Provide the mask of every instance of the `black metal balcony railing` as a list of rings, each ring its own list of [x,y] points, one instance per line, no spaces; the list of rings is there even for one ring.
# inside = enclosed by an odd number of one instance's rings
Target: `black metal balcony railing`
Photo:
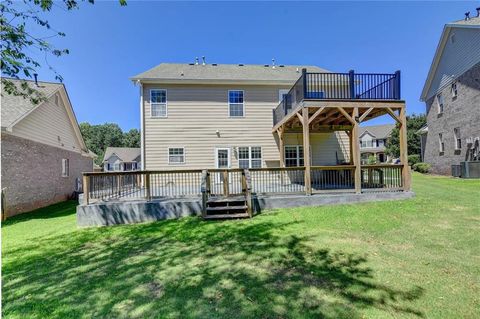
[[[355,73],[351,71],[347,73],[307,73],[304,68],[300,77],[280,103],[273,111],[273,119],[274,125],[294,109],[302,100],[400,100],[400,70],[392,74],[379,74]]]

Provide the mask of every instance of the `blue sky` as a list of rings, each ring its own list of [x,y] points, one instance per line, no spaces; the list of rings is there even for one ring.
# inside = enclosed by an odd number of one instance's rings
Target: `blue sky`
[[[451,21],[462,19],[465,11],[475,12],[479,2],[250,2],[243,3],[227,2],[136,2],[129,0],[127,7],[120,7],[117,2],[98,2],[94,5],[82,4],[80,9],[69,12],[56,8],[47,17],[53,27],[66,33],[66,38],[53,39],[56,45],[70,49],[70,55],[59,58],[49,58],[48,62],[63,76],[79,122],[87,121],[93,124],[116,122],[124,129],[139,128],[139,91],[128,78],[163,62],[193,62],[195,57],[205,55],[208,63],[228,63],[267,64],[274,58],[277,64],[297,64],[316,65],[337,72],[355,71],[376,73],[402,71],[402,94],[407,103],[408,113],[424,112],[424,106],[419,97],[444,24]],[[40,80],[53,80],[53,74],[44,66],[39,73]],[[387,120],[382,118],[368,123],[374,124]]]

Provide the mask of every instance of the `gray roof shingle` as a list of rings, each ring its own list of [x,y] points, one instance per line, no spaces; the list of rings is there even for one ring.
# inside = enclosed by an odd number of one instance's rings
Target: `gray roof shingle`
[[[106,152],[105,150],[104,161],[106,161],[111,155],[115,154],[124,162],[132,162],[136,160],[141,154],[141,149],[139,148],[116,147],[107,147]]]
[[[40,105],[41,103],[36,105],[31,102],[30,99],[8,94],[4,90],[3,82],[1,88],[1,127],[9,127],[19,119]],[[47,98],[64,86],[60,83],[43,82],[39,81],[37,86],[34,81],[30,81],[26,80],[27,84],[32,88],[42,93]],[[8,79],[6,80],[12,81],[18,88],[23,80]]]
[[[384,139],[389,137],[393,129],[394,127],[395,129],[395,124],[385,124],[383,125],[376,125],[360,127],[359,130],[359,135],[361,136],[367,131],[376,138],[380,139]]]
[[[480,27],[480,17],[473,17],[468,20],[463,19],[461,20],[455,21],[447,24],[447,26],[453,26],[457,25],[462,26],[476,26]]]
[[[303,68],[310,72],[330,72],[326,70],[315,66],[286,65],[284,66],[276,65],[276,67],[260,65],[218,64],[197,64],[199,65],[184,63],[162,63],[155,67],[131,78],[133,80],[165,80],[214,81],[262,81],[295,82],[300,76]]]

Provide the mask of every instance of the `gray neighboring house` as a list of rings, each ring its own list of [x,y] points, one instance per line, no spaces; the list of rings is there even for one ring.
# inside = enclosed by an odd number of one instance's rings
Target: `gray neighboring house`
[[[141,169],[141,148],[112,147],[107,147],[104,157],[103,164],[104,171],[133,171]]]
[[[432,173],[448,175],[452,173],[452,165],[457,165],[465,161],[480,161],[480,150],[479,146],[480,138],[480,18],[477,13],[477,17],[462,20],[446,24],[444,28],[420,99],[426,103],[427,125],[417,132],[421,134],[422,156],[423,161],[432,164]]]
[[[370,156],[375,156],[377,163],[384,163],[390,161],[390,157],[386,155],[385,150],[387,143],[392,131],[396,125],[392,124],[386,124],[384,125],[376,125],[360,127],[359,133],[360,139],[360,144],[361,160],[362,164],[367,164]]]
[[[7,94],[2,89],[1,112],[1,184],[2,192],[5,198],[5,205],[2,210],[7,216],[11,216],[45,206],[68,199],[74,192],[80,190],[82,172],[92,172],[94,154],[88,151],[83,139],[73,110],[64,85],[59,83],[27,81],[28,85],[44,94],[46,100],[35,105],[28,99]],[[12,80],[17,86],[21,83],[17,80]]]

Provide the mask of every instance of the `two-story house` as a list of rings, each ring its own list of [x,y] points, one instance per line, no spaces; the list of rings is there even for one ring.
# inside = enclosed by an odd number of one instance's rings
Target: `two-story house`
[[[385,163],[390,159],[386,153],[385,154],[385,149],[392,131],[396,125],[390,124],[386,124],[384,125],[376,125],[370,126],[360,127],[360,144],[361,160],[362,164],[366,164],[369,162],[369,158],[374,157],[376,163]]]
[[[134,77],[132,80],[141,82],[142,163],[147,170],[155,170],[187,168],[235,168],[280,167],[280,152],[284,153],[286,166],[304,166],[304,155],[301,130],[285,134],[284,149],[279,151],[278,137],[272,133],[272,111],[302,74],[302,69],[306,68],[308,72],[329,72],[321,68],[314,66],[195,64],[162,64]],[[313,133],[310,139],[312,165],[334,165],[341,163],[350,162],[350,148],[348,135],[343,131],[336,132]]]
[[[108,147],[105,151],[103,163],[103,170],[108,172],[131,171],[135,171],[141,168],[141,148],[115,147]]]
[[[480,17],[478,16],[446,24],[444,28],[420,98],[426,103],[427,126],[418,132],[422,135],[422,151],[423,161],[432,164],[432,173],[443,174],[451,174],[453,165],[459,165],[462,161],[480,161],[480,21]]]

